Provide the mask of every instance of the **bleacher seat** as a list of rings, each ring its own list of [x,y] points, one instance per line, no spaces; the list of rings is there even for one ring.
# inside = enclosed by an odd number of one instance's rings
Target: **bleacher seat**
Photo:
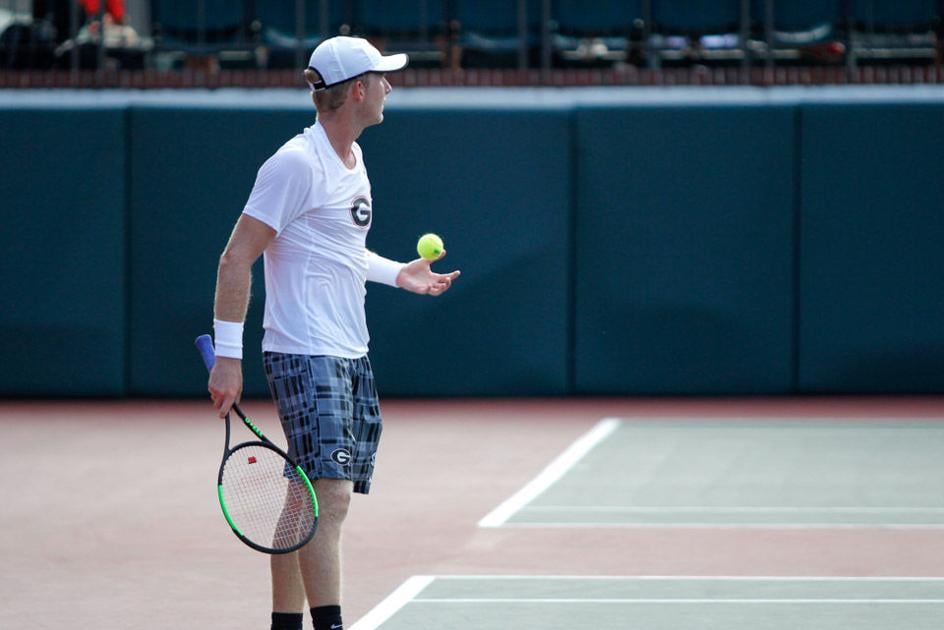
[[[643,0],[600,0],[590,3],[573,0],[558,0],[552,4],[553,48],[555,54],[562,65],[603,63],[627,60],[641,51],[641,36],[644,29],[644,11]],[[642,55],[635,55],[639,61]]]
[[[535,61],[539,49],[542,29],[542,0],[526,0],[525,23],[521,25],[518,14],[519,6],[518,0],[452,0],[451,14],[461,53],[463,66],[500,66],[511,67],[518,65],[520,52],[525,49],[529,61]],[[520,34],[523,26],[525,35],[523,43]]]
[[[257,66],[293,68],[323,39],[340,33],[367,37],[385,52],[410,53],[413,65],[491,68],[563,66],[602,66],[622,62],[642,64],[647,58],[650,66],[738,62],[748,67],[753,59],[764,58],[770,63],[842,62],[904,60],[908,62],[941,60],[941,12],[944,0],[595,0],[589,3],[578,0],[301,0],[214,0],[150,0],[156,57],[169,51],[184,59],[249,55]]]
[[[656,66],[664,62],[722,62],[730,60],[743,60],[746,55],[746,42],[748,9],[747,0],[651,0],[649,49],[651,65]]]
[[[289,68],[297,66],[299,56],[306,57],[324,39],[346,31],[352,20],[350,3],[344,0],[304,0],[302,21],[303,25],[301,42],[299,42],[297,27],[298,7],[296,0],[267,0],[255,3],[256,15],[261,31],[261,38],[268,51],[267,66],[271,68]],[[299,43],[304,54],[298,55]]]
[[[169,68],[180,66],[214,72],[223,67],[257,67],[261,64],[254,50],[255,34],[252,29],[252,15],[247,10],[247,0],[152,0],[151,10],[154,45],[152,52],[158,67]]]
[[[163,45],[179,45],[194,49],[204,46],[215,49],[221,45],[238,44],[246,41],[250,19],[246,11],[246,2],[242,0],[152,0],[152,24]]]
[[[851,52],[858,61],[927,61],[940,58],[941,4],[936,0],[852,0],[850,35]]]
[[[852,0],[853,14],[853,19],[857,22],[878,30],[891,30],[908,31],[929,28],[939,17],[939,0]]]
[[[764,42],[764,55],[768,60],[789,61],[793,60],[810,61],[841,61],[845,47],[843,30],[845,21],[843,11],[843,0],[752,0],[752,14],[758,39]]]
[[[404,52],[410,55],[412,66],[423,65],[442,65],[445,56],[446,42],[446,0],[353,0],[353,30],[356,34],[367,37],[381,50],[390,53]]]

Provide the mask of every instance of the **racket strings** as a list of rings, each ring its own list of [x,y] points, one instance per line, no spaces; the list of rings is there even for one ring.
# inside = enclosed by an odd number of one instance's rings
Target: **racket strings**
[[[283,456],[265,447],[251,446],[238,449],[228,457],[224,466],[222,482],[222,494],[224,505],[233,523],[244,536],[255,544],[277,550],[289,549],[305,541],[315,524],[315,511],[311,494],[295,468]]]

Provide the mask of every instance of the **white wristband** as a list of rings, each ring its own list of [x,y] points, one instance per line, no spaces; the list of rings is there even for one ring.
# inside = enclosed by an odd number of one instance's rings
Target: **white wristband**
[[[397,287],[396,279],[403,268],[406,265],[380,256],[368,250],[367,255],[367,280],[385,284],[390,286]]]
[[[214,319],[214,334],[215,356],[220,357],[242,359],[242,338],[244,325],[240,322],[232,322]]]

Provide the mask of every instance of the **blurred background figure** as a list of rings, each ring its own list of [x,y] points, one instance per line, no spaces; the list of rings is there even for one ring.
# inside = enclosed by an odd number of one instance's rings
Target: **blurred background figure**
[[[109,67],[113,69],[139,69],[145,66],[144,54],[149,46],[147,40],[140,37],[136,28],[130,22],[126,0],[105,0],[104,6],[97,0],[34,0],[30,2],[15,1],[0,5],[0,69],[26,70],[73,69],[90,69]],[[100,37],[104,31],[104,42]]]

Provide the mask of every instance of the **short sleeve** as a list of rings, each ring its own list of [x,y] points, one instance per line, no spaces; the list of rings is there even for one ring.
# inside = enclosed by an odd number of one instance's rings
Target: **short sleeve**
[[[252,190],[243,212],[267,224],[279,233],[293,220],[302,214],[308,208],[313,179],[313,175],[310,163],[301,151],[281,150],[273,155],[260,167]]]

